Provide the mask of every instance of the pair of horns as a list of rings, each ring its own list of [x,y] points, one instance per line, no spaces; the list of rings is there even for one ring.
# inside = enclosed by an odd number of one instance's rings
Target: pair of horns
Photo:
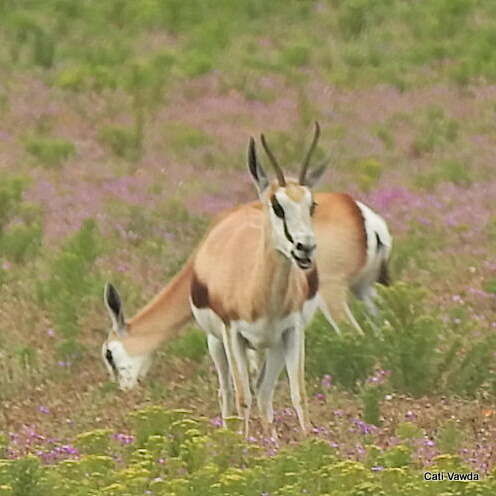
[[[299,182],[301,185],[305,185],[307,171],[313,154],[317,145],[320,135],[320,127],[318,122],[316,120],[314,134],[312,142],[303,161],[299,178]],[[278,179],[280,186],[286,186],[286,181],[284,175],[280,166],[274,155],[270,149],[265,138],[264,134],[261,134],[261,141],[264,149],[269,159],[272,164]]]

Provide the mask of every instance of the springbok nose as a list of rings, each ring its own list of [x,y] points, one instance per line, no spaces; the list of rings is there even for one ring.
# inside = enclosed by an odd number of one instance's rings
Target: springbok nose
[[[303,252],[310,254],[311,253],[315,250],[316,246],[316,244],[310,245],[306,245],[300,242],[299,241],[296,245],[296,249]]]

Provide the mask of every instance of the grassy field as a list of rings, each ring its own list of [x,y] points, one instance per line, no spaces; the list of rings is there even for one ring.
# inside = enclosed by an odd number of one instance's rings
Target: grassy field
[[[307,494],[380,494],[393,479],[399,487],[383,494],[440,494],[494,494],[496,415],[496,185],[494,154],[496,143],[496,4],[490,0],[338,0],[306,1],[118,0],[74,2],[70,0],[0,0],[0,459],[0,495],[77,494],[227,494],[302,494],[306,474],[319,482]],[[249,136],[266,132],[286,169],[295,171],[316,118],[324,132],[317,154],[332,156],[331,169],[320,184],[321,191],[347,191],[386,218],[395,240],[391,271],[395,285],[382,292],[381,314],[373,326],[357,303],[353,307],[367,333],[361,338],[349,328],[339,337],[318,317],[307,332],[307,387],[311,396],[312,440],[301,443],[284,380],[276,394],[277,426],[283,445],[279,455],[269,440],[257,435],[245,446],[235,435],[218,429],[217,380],[202,334],[192,326],[158,351],[149,377],[140,388],[124,395],[108,380],[99,353],[110,326],[102,301],[103,283],[109,279],[119,287],[129,313],[136,311],[179,270],[217,212],[256,197],[244,163]],[[422,483],[423,469],[475,469],[485,480],[477,485]],[[99,459],[113,474],[79,487],[77,474],[96,469]],[[229,444],[247,452],[247,459],[214,459],[211,450],[225,450]],[[253,484],[261,470],[274,474],[274,488]],[[196,437],[210,448],[193,455],[188,450]],[[73,466],[74,486],[59,486],[62,479]],[[189,421],[199,435],[184,434],[181,422]],[[156,478],[190,481],[165,487]],[[170,440],[160,453],[158,434]],[[328,461],[308,466],[317,455]],[[189,462],[192,456],[204,461],[197,466]],[[186,408],[196,415],[170,412]]]

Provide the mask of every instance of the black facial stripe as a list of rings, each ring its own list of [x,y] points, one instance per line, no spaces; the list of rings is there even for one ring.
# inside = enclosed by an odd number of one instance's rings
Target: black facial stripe
[[[105,355],[105,357],[107,361],[115,373],[117,373],[117,368],[113,358],[112,352],[108,349],[107,348]]]
[[[287,220],[283,219],[283,223],[284,231],[286,237],[290,243],[294,243],[294,241],[290,233],[289,232],[286,221]]]
[[[274,194],[271,198],[271,202],[273,210],[275,214],[278,218],[284,219],[285,215],[285,213],[282,207],[275,196]]]
[[[274,194],[271,198],[271,203],[275,214],[278,218],[282,219],[283,223],[284,232],[286,237],[290,243],[294,243],[294,241],[288,229],[283,208],[282,207],[278,201],[275,195]]]
[[[315,211],[316,206],[317,208],[317,203],[314,201],[313,201],[310,207],[310,214],[312,217]]]

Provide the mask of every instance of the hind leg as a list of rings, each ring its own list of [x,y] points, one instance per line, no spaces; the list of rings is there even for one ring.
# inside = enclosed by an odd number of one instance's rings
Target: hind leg
[[[341,335],[341,331],[338,325],[331,314],[327,304],[322,296],[320,296],[319,308],[330,325],[331,325],[338,335]]]
[[[336,322],[346,320],[354,326],[361,335],[363,331],[351,312],[347,303],[347,286],[340,281],[324,281],[320,286],[319,291],[322,301],[321,310],[324,305],[328,312],[322,310],[325,316],[334,329],[338,330]]]
[[[256,392],[258,383],[262,374],[263,376],[265,361],[265,351],[260,351],[252,349],[247,349],[247,356],[250,379],[250,388],[253,395]]]
[[[359,300],[363,301],[368,311],[372,316],[376,316],[378,313],[378,309],[374,301],[377,296],[377,292],[375,288],[373,283],[368,283],[360,286],[353,291],[355,295]]]

